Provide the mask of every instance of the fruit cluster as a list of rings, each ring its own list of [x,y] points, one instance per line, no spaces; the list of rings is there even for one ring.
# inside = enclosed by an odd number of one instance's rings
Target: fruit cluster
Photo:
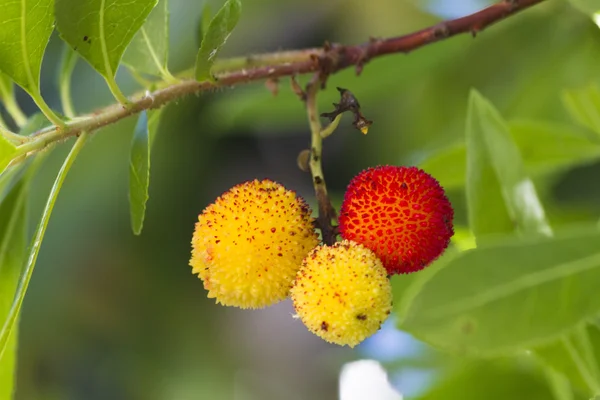
[[[222,195],[199,215],[193,236],[190,266],[203,282],[209,297],[224,305],[245,308],[262,308],[291,297],[297,315],[310,331],[329,342],[353,347],[377,331],[390,313],[392,306],[392,292],[389,275],[418,271],[428,265],[444,252],[453,234],[453,210],[442,188],[434,178],[416,167],[381,166],[363,171],[350,182],[341,207],[339,219],[339,233],[343,240],[330,246],[320,245],[310,208],[296,193],[271,180],[245,182],[234,187]]]

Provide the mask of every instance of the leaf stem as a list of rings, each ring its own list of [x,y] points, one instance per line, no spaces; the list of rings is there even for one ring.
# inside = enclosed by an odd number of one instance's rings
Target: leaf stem
[[[337,128],[342,117],[342,114],[338,114],[332,122],[326,127],[321,130],[320,133],[321,138],[324,139],[331,135]]]
[[[30,95],[41,111],[46,117],[49,121],[53,123],[59,130],[65,128],[65,123],[47,104],[42,97],[40,92],[35,93]]]
[[[0,134],[9,140],[10,140],[18,144],[22,144],[28,141],[28,138],[12,132],[4,127],[3,122],[1,123],[0,124]]]
[[[112,94],[119,103],[124,106],[130,106],[131,104],[130,100],[125,96],[118,86],[114,77],[110,76],[104,76],[105,80]]]
[[[32,241],[28,257],[26,262],[8,315],[0,332],[0,359],[3,354],[19,314],[37,259],[50,217],[60,190],[69,171],[72,165],[87,139],[88,134],[84,132],[78,138],[64,162],[59,172],[53,185]]]
[[[3,118],[1,114],[0,115],[0,133],[4,134],[6,132],[10,132],[9,128],[7,127],[6,123]]]
[[[26,124],[27,120],[27,116],[23,112],[16,101],[13,95],[3,99],[5,108],[8,113],[14,121],[16,125],[20,128]]]
[[[72,100],[71,91],[71,77],[77,61],[77,56],[74,50],[69,46],[65,44],[59,80],[59,85],[61,105],[64,113],[68,118],[74,118],[76,115]]]

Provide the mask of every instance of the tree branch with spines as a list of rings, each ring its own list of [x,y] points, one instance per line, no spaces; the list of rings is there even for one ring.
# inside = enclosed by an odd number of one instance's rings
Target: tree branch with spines
[[[85,132],[91,133],[103,127],[145,110],[155,109],[188,95],[234,85],[244,84],[262,80],[318,72],[324,77],[352,66],[360,73],[366,63],[375,58],[394,53],[407,53],[433,43],[464,33],[470,33],[474,36],[488,26],[516,14],[546,0],[504,0],[475,13],[458,19],[448,20],[410,34],[384,39],[372,39],[363,44],[351,46],[336,44],[327,44],[320,48],[278,52],[220,60],[213,66],[214,82],[192,80],[189,72],[181,73],[181,81],[176,83],[159,82],[156,91],[137,93],[129,98],[129,105],[115,104],[72,120],[60,127],[52,126],[41,130],[30,136],[28,141],[19,146],[15,158],[42,150],[48,145]]]

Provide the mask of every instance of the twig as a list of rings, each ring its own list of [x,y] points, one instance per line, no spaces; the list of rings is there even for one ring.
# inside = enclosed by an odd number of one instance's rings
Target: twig
[[[373,39],[366,43],[354,46],[330,45],[319,48],[273,53],[249,57],[224,60],[215,65],[215,74],[218,79],[216,83],[187,80],[173,84],[162,83],[159,89],[149,94],[138,94],[131,97],[128,107],[116,104],[79,118],[59,128],[55,127],[46,128],[32,135],[32,141],[19,147],[19,155],[28,154],[41,150],[50,143],[60,141],[85,131],[90,133],[110,124],[145,110],[158,108],[170,102],[194,93],[256,81],[319,71],[322,77],[354,65],[359,73],[367,61],[391,53],[407,53],[424,46],[468,31],[474,35],[490,25],[545,0],[505,0],[468,16],[443,22],[411,34],[387,39]]]

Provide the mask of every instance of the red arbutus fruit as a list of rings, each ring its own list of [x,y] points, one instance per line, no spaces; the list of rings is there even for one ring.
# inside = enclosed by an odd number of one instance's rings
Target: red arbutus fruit
[[[447,247],[453,234],[453,209],[443,189],[435,178],[420,169],[413,167],[381,166],[364,170],[353,178],[348,187],[340,210],[339,229],[341,238],[359,243],[372,250],[380,258],[389,275],[414,272],[422,269],[441,255]]]

